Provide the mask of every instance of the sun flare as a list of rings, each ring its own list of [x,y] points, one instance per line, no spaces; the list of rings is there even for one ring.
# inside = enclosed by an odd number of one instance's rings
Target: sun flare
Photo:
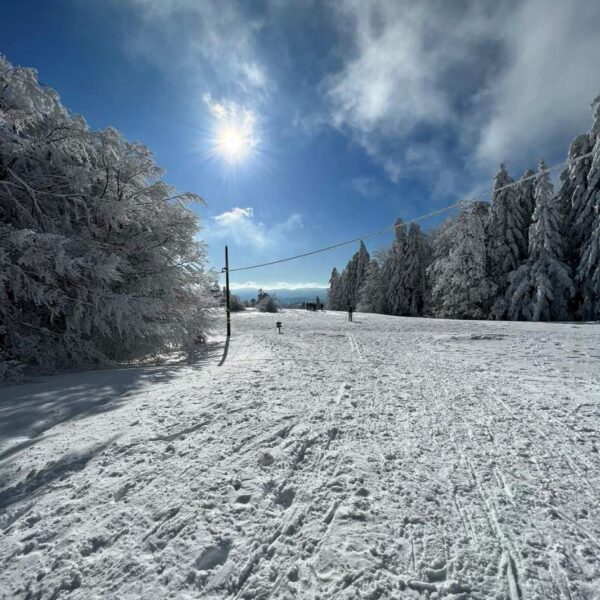
[[[242,160],[249,152],[252,147],[252,140],[250,135],[242,129],[229,125],[220,130],[217,137],[217,148],[219,153],[226,159],[231,162],[236,162]]]

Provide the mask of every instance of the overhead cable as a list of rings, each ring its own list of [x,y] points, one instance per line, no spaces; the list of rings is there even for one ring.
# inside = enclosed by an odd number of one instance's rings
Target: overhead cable
[[[416,223],[437,215],[447,212],[459,207],[466,206],[480,200],[476,196],[475,198],[463,199],[439,209],[401,223],[396,223],[375,231],[352,239],[327,246],[319,249],[280,259],[254,265],[229,269],[229,273],[249,270],[278,264],[321,253],[381,235],[412,223]],[[496,193],[520,185],[524,182],[538,177],[540,173],[552,172],[566,165],[580,161],[594,155],[593,151],[573,159],[569,159],[553,166],[542,170],[521,179],[497,188],[492,189],[492,193]],[[490,192],[487,188],[486,192]]]

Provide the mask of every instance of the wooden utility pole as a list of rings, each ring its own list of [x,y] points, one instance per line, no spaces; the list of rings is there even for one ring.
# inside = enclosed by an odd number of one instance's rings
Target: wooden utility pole
[[[224,270],[226,275],[226,313],[227,333],[227,337],[231,337],[231,328],[230,305],[230,298],[229,275],[228,248],[225,245],[225,266]]]

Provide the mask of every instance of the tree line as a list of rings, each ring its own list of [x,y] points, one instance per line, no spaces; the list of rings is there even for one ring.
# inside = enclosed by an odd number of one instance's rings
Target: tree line
[[[281,308],[279,300],[275,294],[267,292],[261,288],[257,292],[257,296],[248,300],[242,301],[238,295],[234,294],[230,294],[230,310],[233,312],[240,312],[246,310],[246,308],[254,308],[261,312],[277,313]],[[225,289],[223,289],[223,298],[225,298]],[[223,306],[225,302],[223,299]]]
[[[372,258],[363,243],[341,273],[334,267],[329,283],[328,308],[335,310],[356,310],[383,314],[465,319],[556,320],[600,320],[600,96],[593,104],[594,122],[590,132],[576,137],[569,148],[568,165],[561,174],[555,191],[546,164],[541,160],[536,173],[528,169],[516,184],[502,164],[495,178],[490,202],[471,202],[434,230],[426,233],[415,223],[405,224],[399,218],[395,227],[395,238],[391,246],[378,250]]]

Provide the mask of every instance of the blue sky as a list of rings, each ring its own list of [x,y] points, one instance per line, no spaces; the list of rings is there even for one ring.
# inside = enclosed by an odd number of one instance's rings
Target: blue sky
[[[170,184],[203,197],[208,205],[195,207],[205,228],[200,236],[209,243],[209,264],[221,268],[224,243],[229,243],[231,268],[272,260],[353,238],[393,223],[396,218],[412,219],[476,192],[484,199],[500,162],[505,162],[514,178],[543,157],[551,164],[564,160],[571,139],[591,126],[590,104],[600,92],[600,4],[583,0],[552,2],[533,0],[491,2],[387,1],[286,2],[274,0],[250,2],[187,0],[1,0],[0,50],[12,63],[37,68],[41,81],[57,90],[66,106],[85,117],[93,129],[113,125],[131,139],[151,147]],[[343,267],[356,248],[346,248],[269,268],[232,274],[235,287],[251,282],[266,286],[326,284],[332,266]],[[253,140],[243,159],[232,161],[214,148],[224,120],[245,123]],[[390,241],[384,235],[367,243],[370,251]]]

